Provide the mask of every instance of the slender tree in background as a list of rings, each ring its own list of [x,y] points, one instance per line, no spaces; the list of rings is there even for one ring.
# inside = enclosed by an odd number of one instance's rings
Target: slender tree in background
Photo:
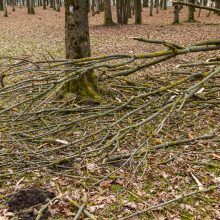
[[[111,2],[111,0],[104,0],[104,25],[113,25],[114,23],[112,17]]]
[[[12,11],[15,11],[15,0],[11,0],[12,7]]]
[[[191,6],[189,6],[188,9],[188,22],[195,22],[194,11],[195,13],[195,7]],[[195,0],[189,0],[189,3],[195,4]]]
[[[220,0],[215,0],[215,7],[219,9],[220,9]],[[220,12],[218,12],[217,13],[220,17]]]
[[[4,17],[8,17],[7,6],[6,0],[3,0],[3,4],[4,12]]]
[[[60,12],[60,0],[56,0],[56,8],[57,12]]]
[[[3,0],[0,0],[0,11],[3,11],[4,10],[3,5]]]
[[[163,0],[163,9],[166,10],[167,10],[167,0]]]
[[[56,10],[56,0],[53,0],[53,10]]]
[[[88,16],[88,9],[89,5],[88,0],[65,0],[65,36],[66,58],[69,59],[76,59],[83,58],[91,56],[90,43],[89,33]],[[96,86],[95,75],[93,71],[88,71],[81,74],[75,81],[75,79],[68,82],[64,85],[64,93],[77,93],[85,97],[89,97],[97,100],[100,98],[95,90],[96,90]]]
[[[43,9],[46,9],[46,0],[43,0]]]
[[[130,4],[130,0],[116,0],[116,6],[117,18],[117,22],[120,24],[128,24],[128,20],[129,14],[128,9],[131,7],[127,6]]]
[[[95,0],[92,0],[91,5],[92,16],[96,15],[95,14]]]
[[[164,9],[163,8],[163,3],[164,5],[163,0],[160,0],[160,10]]]
[[[95,0],[95,13],[98,14],[100,13],[100,1],[99,0]]]
[[[149,0],[143,0],[143,7],[149,7]]]
[[[153,16],[153,0],[150,0],[150,16]]]
[[[142,22],[141,14],[142,8],[141,0],[135,0],[135,24],[141,24]]]
[[[34,5],[34,4],[33,0],[27,0],[27,2],[28,14],[35,14]]]

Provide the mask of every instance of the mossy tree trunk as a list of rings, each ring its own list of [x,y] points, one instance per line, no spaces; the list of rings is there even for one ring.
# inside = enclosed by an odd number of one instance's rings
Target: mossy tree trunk
[[[88,12],[89,0],[65,0],[65,35],[66,57],[68,59],[76,59],[83,58],[91,56],[90,43],[89,33],[88,16]],[[64,93],[76,93],[82,96],[94,99],[99,99],[98,95],[96,91],[96,84],[95,75],[93,71],[89,71],[79,76],[77,80],[72,80],[68,82],[64,85]]]

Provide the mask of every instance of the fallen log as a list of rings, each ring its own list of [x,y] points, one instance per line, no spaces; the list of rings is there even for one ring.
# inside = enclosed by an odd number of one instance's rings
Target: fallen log
[[[206,10],[217,12],[220,12],[220,9],[206,6],[202,6],[190,3],[187,3],[178,1],[174,1],[172,2],[174,6],[174,4],[176,4],[180,5],[193,7]]]
[[[200,9],[209,10],[209,12],[213,11],[218,13],[218,14],[220,13],[220,9],[206,6],[202,6],[191,3],[187,3],[179,1],[173,1],[172,3],[174,7],[174,20],[173,24],[178,24],[179,22],[179,14],[180,10],[184,7],[182,6],[188,6],[189,10],[188,17],[188,22],[195,22],[194,16],[195,8],[200,8],[198,9],[202,10]]]

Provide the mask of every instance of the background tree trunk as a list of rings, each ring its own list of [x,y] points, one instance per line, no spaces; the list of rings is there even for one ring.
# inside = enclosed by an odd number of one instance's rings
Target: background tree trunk
[[[46,9],[46,0],[43,0],[43,9]]]
[[[11,0],[12,6],[12,11],[15,11],[15,0]]]
[[[4,17],[8,17],[7,6],[6,0],[3,0],[3,4],[4,12]]]
[[[143,7],[148,7],[149,5],[149,0],[143,0]]]
[[[116,4],[117,18],[117,22],[121,24],[128,24],[129,11],[127,10],[131,7],[129,7],[130,0],[116,0]]]
[[[219,9],[220,9],[220,0],[215,0],[215,7]],[[218,13],[216,14],[220,16],[220,12],[216,12]]]
[[[189,6],[188,9],[188,22],[195,22],[194,14],[195,10],[195,7],[191,6]],[[195,4],[195,0],[189,0],[189,3]]]
[[[1,11],[5,10],[3,8],[3,0],[0,0],[0,11]]]
[[[113,25],[114,23],[112,17],[111,4],[111,0],[104,0],[104,25]]]
[[[60,1],[58,0],[56,0],[56,4],[57,10],[56,8],[57,12],[60,12]]]
[[[27,0],[28,14],[35,14],[33,2],[33,0]]]
[[[135,3],[135,24],[141,24],[142,22],[141,13],[142,9],[141,0],[136,0]]]
[[[95,13],[98,14],[100,13],[100,1],[99,0],[95,0]]]
[[[153,0],[150,0],[150,16],[153,16]]]
[[[163,9],[166,10],[167,10],[167,0],[163,0]]]

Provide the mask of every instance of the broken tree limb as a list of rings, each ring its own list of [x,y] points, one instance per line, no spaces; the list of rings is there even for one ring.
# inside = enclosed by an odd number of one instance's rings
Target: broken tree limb
[[[188,3],[180,1],[172,1],[173,4],[176,4],[185,6],[189,6],[201,9],[212,11],[216,12],[220,12],[220,9],[211,7],[198,5],[196,4]]]
[[[213,66],[207,66],[207,70],[193,70],[195,74],[189,74],[185,76],[171,75],[167,72],[161,77],[149,75],[147,71],[142,71],[141,80],[137,83],[132,83],[127,87],[127,83],[135,79],[124,81],[124,76],[134,76],[138,71],[143,70],[150,66],[164,62],[178,55],[196,52],[220,50],[220,45],[218,40],[185,47],[173,45],[164,50],[140,54],[119,54],[74,60],[27,61],[23,62],[19,59],[2,58],[1,68],[7,71],[4,79],[5,87],[0,89],[0,143],[4,150],[0,151],[1,163],[0,177],[7,179],[13,177],[21,179],[26,173],[36,170],[60,173],[61,169],[66,169],[62,175],[74,176],[81,175],[77,173],[71,174],[71,167],[76,166],[81,174],[85,168],[85,160],[100,166],[108,164],[108,159],[118,156],[119,152],[126,152],[123,156],[129,156],[124,164],[128,165],[139,158],[139,164],[148,159],[147,149],[151,146],[156,146],[151,142],[154,136],[161,134],[173,124],[182,122],[177,121],[177,116],[184,120],[183,116],[188,111],[193,113],[191,107],[196,106],[197,110],[208,107],[213,109],[219,106],[218,96],[219,86],[219,78],[215,74],[205,78],[213,72]],[[89,70],[95,70],[103,90],[107,90],[104,94],[108,99],[108,103],[99,105],[93,105],[81,102],[76,98],[75,94],[67,94],[71,97],[59,98],[59,90],[64,83],[80,76]],[[205,96],[202,100],[192,96],[185,100],[182,110],[178,111],[188,87],[192,89],[194,85],[203,86],[200,96]],[[174,140],[186,135],[177,131]],[[163,143],[171,142],[168,135],[163,138]],[[98,182],[101,177],[91,177],[91,181]],[[165,42],[153,40],[154,42],[163,44]],[[13,173],[9,173],[8,169],[13,169]],[[168,146],[161,145],[157,148]],[[195,137],[199,135],[192,133]],[[14,80],[10,81],[11,76]],[[205,83],[201,80],[206,79]],[[111,86],[116,84],[118,87]],[[194,126],[198,126],[196,122]]]
[[[151,206],[143,210],[130,215],[119,219],[120,220],[126,220],[131,218],[142,214],[158,208],[163,207],[175,202],[179,201],[188,197],[190,197],[198,194],[203,193],[209,192],[220,188],[220,185],[215,185],[217,186],[212,186],[207,188],[203,190],[198,190],[185,194],[178,196],[178,197],[167,201],[156,205]]]

